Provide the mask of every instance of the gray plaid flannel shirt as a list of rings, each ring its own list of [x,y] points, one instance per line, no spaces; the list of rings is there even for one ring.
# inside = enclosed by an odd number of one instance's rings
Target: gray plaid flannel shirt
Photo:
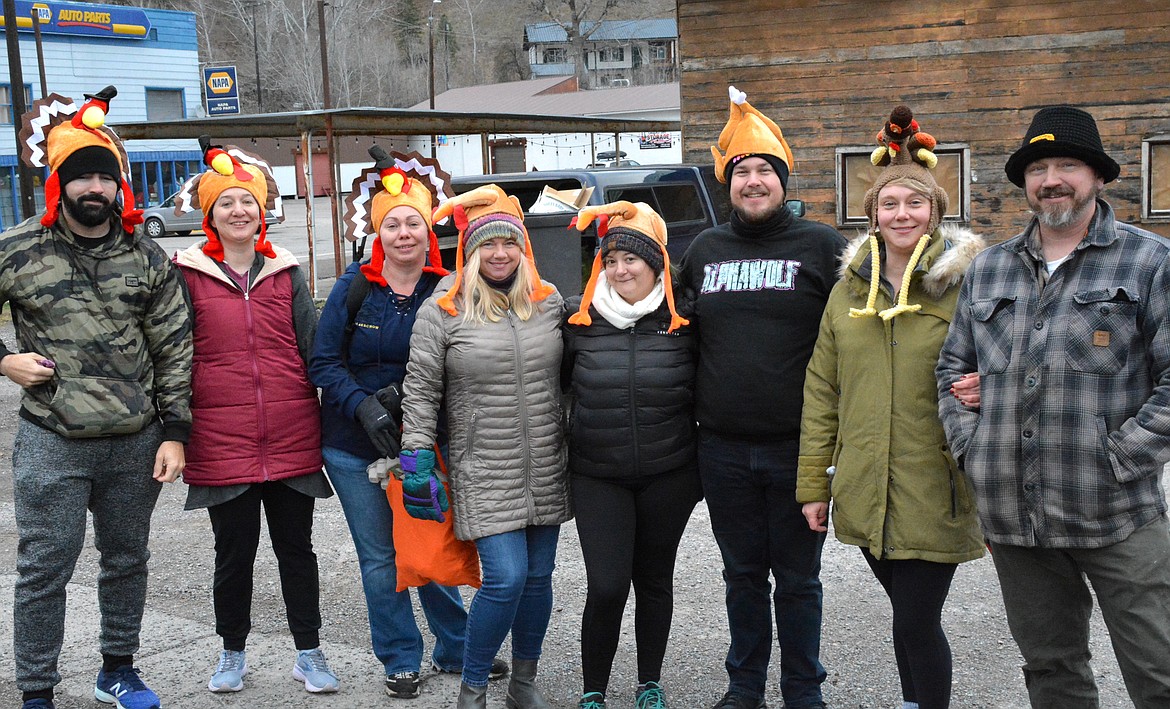
[[[1110,206],[1098,198],[1096,214],[1084,240],[1044,283],[1035,219],[1023,233],[979,254],[963,282],[956,312],[937,365],[941,417],[950,446],[974,483],[983,531],[992,542],[1030,547],[1095,548],[1115,543],[1167,511],[1161,471],[1170,454],[1170,242],[1157,235],[1117,221]],[[961,374],[972,370],[981,374],[981,407],[977,412],[963,408],[948,391]]]

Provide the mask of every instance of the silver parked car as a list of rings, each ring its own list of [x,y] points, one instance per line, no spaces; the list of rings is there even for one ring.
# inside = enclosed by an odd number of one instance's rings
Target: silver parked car
[[[185,236],[196,230],[202,230],[204,215],[203,211],[195,210],[179,216],[174,215],[176,193],[171,195],[159,205],[147,208],[143,212],[144,222],[143,227],[147,236],[154,239],[170,235]],[[270,211],[265,212],[265,222],[270,227],[278,222],[277,217]]]

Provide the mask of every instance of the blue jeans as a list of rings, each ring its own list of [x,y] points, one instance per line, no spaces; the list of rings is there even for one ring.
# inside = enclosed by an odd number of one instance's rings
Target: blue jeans
[[[552,578],[560,526],[530,526],[522,529],[481,538],[475,541],[479,553],[483,576],[482,585],[473,599],[468,616],[462,681],[471,686],[483,686],[487,684],[491,664],[510,630],[512,635],[512,655],[517,660],[538,660],[552,610]]]
[[[795,498],[798,441],[793,440],[766,444],[725,439],[708,432],[700,432],[699,467],[713,531],[722,555],[731,645],[726,658],[730,693],[754,700],[764,696],[771,650],[771,600],[775,606],[777,636],[781,652],[780,689],[786,706],[794,709],[822,702],[820,686],[827,676],[819,658],[823,593],[819,577],[821,552],[826,534],[811,532]],[[769,571],[776,581],[774,599],[770,599]]]
[[[409,591],[397,592],[392,513],[384,489],[368,481],[366,467],[371,461],[339,449],[325,447],[323,453],[326,470],[341,503],[358,556],[367,608],[374,653],[383,664],[387,675],[420,670],[424,641],[415,620]],[[430,583],[417,589],[420,603],[436,641],[432,659],[442,670],[458,671],[462,666],[467,615],[457,588]]]

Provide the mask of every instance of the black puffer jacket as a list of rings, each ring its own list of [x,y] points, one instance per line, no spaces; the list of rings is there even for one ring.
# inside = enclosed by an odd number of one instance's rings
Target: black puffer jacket
[[[571,474],[602,478],[635,478],[652,476],[696,465],[696,429],[693,412],[693,393],[698,343],[692,326],[685,326],[667,334],[671,315],[664,302],[656,311],[641,318],[631,329],[618,330],[591,307],[592,326],[564,325],[563,383],[574,395],[570,421],[570,452],[569,467]],[[580,304],[580,296],[567,300],[567,313],[575,313]]]

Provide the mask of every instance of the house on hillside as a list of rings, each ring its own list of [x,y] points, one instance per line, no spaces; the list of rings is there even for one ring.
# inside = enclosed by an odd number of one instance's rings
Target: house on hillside
[[[876,11],[872,0],[845,0],[813,6],[803,1],[677,0],[681,65],[681,92],[684,159],[706,162],[728,115],[728,84],[745,91],[753,105],[776,120],[793,148],[797,165],[789,185],[790,196],[806,201],[809,217],[843,228],[864,224],[861,199],[873,175],[866,156],[874,147],[874,136],[897,102],[909,104],[922,127],[941,141],[939,178],[952,198],[949,219],[966,222],[996,241],[1019,232],[1029,218],[1024,198],[1003,172],[1007,158],[1019,145],[1033,114],[1041,106],[1072,102],[1096,116],[1106,149],[1122,166],[1121,177],[1105,189],[1120,219],[1170,236],[1170,36],[1170,4],[1162,2],[985,0],[975,3],[922,0],[909,12]],[[767,23],[759,21],[766,6]]]
[[[649,19],[645,20],[610,20],[583,23],[581,32],[587,39],[583,58],[573,57],[566,29],[558,23],[549,22],[526,25],[524,47],[527,52],[533,77],[576,74],[578,60],[583,62],[591,77],[591,85],[600,88],[676,82],[678,78],[678,27],[675,19]]]
[[[574,168],[620,159],[631,164],[673,164],[681,160],[681,144],[679,131],[662,133],[622,134],[490,134],[485,147],[479,135],[437,136],[436,154],[440,162],[451,174],[466,175]],[[435,97],[436,111],[468,113],[518,113],[559,116],[679,120],[679,88],[678,83],[579,91],[575,76],[556,76],[529,80],[451,89]],[[411,148],[425,154],[431,149],[429,136],[411,138]],[[429,104],[424,102],[410,108],[424,110]]]

